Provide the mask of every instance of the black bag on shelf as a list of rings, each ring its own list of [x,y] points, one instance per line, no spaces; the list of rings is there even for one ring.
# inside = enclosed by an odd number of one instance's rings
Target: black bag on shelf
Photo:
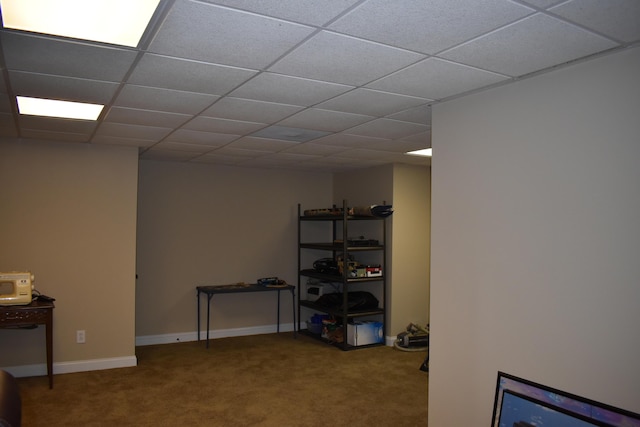
[[[351,292],[348,292],[348,310],[362,310],[377,309],[379,302],[373,294],[365,291],[355,291]],[[343,310],[343,293],[329,293],[324,295],[323,295],[315,301],[316,304],[335,310]]]

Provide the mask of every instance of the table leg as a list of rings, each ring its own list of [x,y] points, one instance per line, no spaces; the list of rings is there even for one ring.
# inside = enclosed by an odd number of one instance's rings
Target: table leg
[[[277,301],[277,333],[281,332],[280,331],[280,296],[281,292],[280,289],[278,289],[277,294],[278,294]]]
[[[209,341],[210,321],[210,303],[211,299],[213,296],[213,294],[208,294],[207,305],[207,323],[206,340],[207,340],[206,347],[208,350],[209,346]]]
[[[199,343],[200,339],[200,292],[201,291],[197,290],[197,340]]]
[[[295,303],[295,293],[294,289],[291,289],[292,299],[292,305],[293,321],[294,335],[294,339],[297,338],[297,331]]]
[[[52,331],[53,327],[52,310],[48,310],[47,320],[46,325],[46,342],[47,364],[47,371],[49,382],[49,388],[52,389],[53,387],[53,360],[52,337]]]

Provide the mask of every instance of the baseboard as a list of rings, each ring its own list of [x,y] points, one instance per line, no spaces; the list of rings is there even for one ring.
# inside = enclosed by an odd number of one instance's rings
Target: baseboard
[[[198,335],[196,331],[191,332],[177,333],[156,335],[140,336],[136,336],[136,346],[142,346],[194,341],[198,341]],[[209,331],[209,338],[213,339],[230,337],[245,336],[276,333],[278,329],[276,324],[252,327],[227,329],[218,329]],[[294,330],[294,323],[280,324],[280,332],[290,332]],[[200,339],[206,339],[206,331],[200,331]]]
[[[136,356],[129,356],[125,357],[87,360],[53,363],[53,374],[62,374],[119,368],[137,366],[137,360]],[[23,377],[42,376],[47,375],[47,371],[46,364],[35,364],[31,365],[25,365],[8,367],[1,368],[16,377]]]
[[[53,374],[61,374],[137,366],[137,360],[136,356],[115,358],[99,359],[53,363]],[[135,346],[142,346],[194,341],[198,340],[197,331],[190,332],[143,336],[136,336]],[[253,327],[213,330],[209,331],[209,339],[277,333],[277,324]],[[34,364],[9,367],[1,367],[16,377],[47,376],[46,364]],[[290,332],[294,330],[294,323],[280,324],[280,332]],[[393,347],[394,337],[385,337],[385,344]],[[206,331],[200,331],[201,340],[206,339]]]

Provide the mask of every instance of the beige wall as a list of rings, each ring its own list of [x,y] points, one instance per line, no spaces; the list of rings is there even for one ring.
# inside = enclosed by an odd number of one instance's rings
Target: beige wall
[[[640,48],[605,56],[434,107],[433,125],[432,204],[431,349],[429,384],[429,426],[490,425],[497,370],[640,413],[640,370],[637,363],[640,352],[640,254],[639,250],[640,174]]]
[[[402,165],[395,165],[393,178],[394,198],[392,264],[391,323],[390,333],[394,336],[405,330],[410,323],[426,326],[429,322],[430,232],[431,201],[430,194],[430,168]]]
[[[252,282],[261,277],[275,275],[297,284],[297,202],[304,208],[326,207],[352,193],[357,204],[402,202],[405,193],[393,185],[411,179],[421,168],[384,166],[342,178],[342,185],[335,186],[333,174],[241,168],[138,160],[137,149],[64,143],[23,143],[5,140],[0,145],[0,187],[3,199],[13,201],[0,207],[3,244],[0,253],[0,271],[29,269],[36,275],[37,289],[56,298],[54,341],[54,371],[59,373],[135,365],[135,344],[196,339],[196,284]],[[275,325],[275,294],[215,296],[211,321],[214,334],[246,334],[270,332]],[[0,366],[11,368],[20,375],[44,375],[44,329],[25,331],[0,330],[1,348],[16,348],[13,352],[0,351]],[[282,298],[282,322],[285,327],[293,327],[289,295]],[[76,330],[86,330],[87,343],[75,344]],[[429,311],[420,302],[419,315],[409,317],[413,320]],[[406,322],[403,318],[397,328],[404,328]],[[397,308],[398,313],[409,313],[402,307]]]
[[[54,314],[54,371],[59,372],[79,361],[102,359],[114,365],[135,363],[134,312],[136,204],[137,190],[137,149],[74,144],[3,141],[0,145],[0,193],[3,200],[0,207],[0,271],[28,270],[35,274],[38,291],[56,298]],[[33,330],[0,330],[0,366],[45,365],[44,327]],[[76,330],[86,330],[86,344],[75,344]]]
[[[174,333],[177,339],[193,339],[196,328],[196,285],[240,282],[254,283],[260,277],[277,276],[292,284],[297,284],[297,204],[302,203],[303,207],[325,207],[331,204],[332,178],[329,173],[307,173],[290,171],[148,161],[140,161],[137,273],[136,336],[163,342]],[[220,336],[239,333],[255,333],[270,331],[271,326],[276,324],[276,294],[216,295],[212,301],[211,329]],[[292,327],[291,298],[282,294],[282,322]],[[205,321],[205,303],[201,321]]]

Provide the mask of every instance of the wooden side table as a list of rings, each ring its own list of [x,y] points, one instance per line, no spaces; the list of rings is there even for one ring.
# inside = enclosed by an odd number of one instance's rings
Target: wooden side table
[[[43,301],[36,300],[27,305],[0,306],[0,328],[23,328],[31,326],[45,325],[46,329],[47,374],[49,379],[49,387],[53,389],[53,371],[52,367],[53,361],[52,337],[53,323],[53,310],[55,307],[53,302]]]

